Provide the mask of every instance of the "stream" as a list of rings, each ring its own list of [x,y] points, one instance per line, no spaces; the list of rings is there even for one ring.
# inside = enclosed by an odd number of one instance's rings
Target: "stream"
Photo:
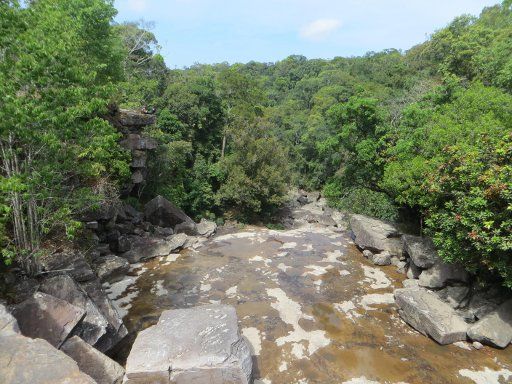
[[[231,233],[220,232],[216,236],[180,253],[134,265],[126,279],[114,284],[109,288],[111,297],[123,316],[128,329],[133,334],[156,323],[162,311],[219,302],[236,307],[242,333],[248,338],[253,348],[255,384],[302,384],[325,383],[375,384],[466,383],[488,384],[512,382],[512,348],[501,350],[485,347],[477,352],[469,343],[441,346],[420,334],[399,319],[392,295],[394,289],[402,286],[405,276],[396,272],[396,266],[376,267],[365,259],[351,240],[348,231],[315,223],[305,223],[298,228],[280,231],[248,226]],[[116,358],[123,363],[131,345],[126,345]]]

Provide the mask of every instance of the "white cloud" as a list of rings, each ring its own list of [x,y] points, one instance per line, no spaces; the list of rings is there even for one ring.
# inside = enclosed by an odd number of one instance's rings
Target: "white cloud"
[[[318,19],[302,27],[300,34],[302,38],[306,39],[316,41],[322,40],[326,38],[338,29],[341,25],[341,21],[337,19]]]
[[[148,0],[128,0],[128,7],[131,11],[140,12],[146,10],[148,6]]]

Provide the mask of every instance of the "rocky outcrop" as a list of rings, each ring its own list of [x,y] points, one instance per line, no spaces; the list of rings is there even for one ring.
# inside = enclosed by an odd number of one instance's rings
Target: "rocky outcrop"
[[[437,295],[425,289],[419,288],[406,288],[395,290],[394,294],[396,303],[398,305],[401,318],[414,328],[424,335],[428,335],[441,344],[448,344],[463,340],[466,340],[466,334],[468,326],[463,319],[458,316],[454,309],[446,303],[439,299]]]
[[[151,382],[158,383],[201,383],[220,384],[224,383],[245,384],[250,383],[252,368],[251,351],[247,340],[240,335],[235,308],[230,306],[214,304],[188,309],[171,310],[163,312],[157,324],[143,331],[138,334],[127,361],[125,384],[139,384]]]
[[[13,308],[13,315],[17,320],[21,333],[26,336],[33,338],[41,338],[47,341],[52,345],[59,348],[62,344],[82,321],[86,315],[86,311],[65,301],[37,291],[32,297],[17,305]]]
[[[350,225],[355,237],[355,243],[362,249],[367,249],[376,252],[387,251],[392,255],[396,255],[401,256],[403,248],[400,232],[391,224],[362,215],[352,215],[350,218]]]
[[[83,253],[73,250],[70,251],[45,255],[38,259],[38,260],[44,271],[48,272],[55,271],[58,273],[66,272],[75,280],[79,282],[86,281],[96,278],[96,276]]]
[[[175,235],[172,235],[165,239],[150,237],[145,238],[143,237],[133,237],[132,249],[128,252],[121,254],[122,257],[127,259],[131,263],[135,263],[142,260],[146,260],[157,257],[165,256],[182,247],[185,243],[187,238],[187,234],[179,234]]]
[[[183,211],[160,195],[159,195],[144,205],[144,213],[146,220],[153,224],[162,227],[169,227],[173,228],[177,225],[186,222],[193,222],[191,218],[184,213]]]
[[[510,344],[512,340],[512,299],[510,299],[469,328],[468,335],[471,339],[488,345],[504,348]]]
[[[116,362],[94,348],[77,336],[73,336],[62,345],[61,350],[78,364],[79,369],[93,379],[99,384],[119,384],[122,382],[124,375],[124,368]]]
[[[39,339],[33,339],[19,335],[12,335],[8,336],[0,336],[0,376],[2,384],[97,384],[91,377],[80,371],[76,362],[61,351],[55,348],[45,340]]]

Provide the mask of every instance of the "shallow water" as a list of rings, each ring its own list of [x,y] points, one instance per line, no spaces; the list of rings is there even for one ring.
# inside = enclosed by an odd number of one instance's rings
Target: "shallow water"
[[[316,225],[308,225],[299,229],[278,232],[250,226],[237,233],[217,236],[205,242],[196,249],[184,251],[179,255],[156,259],[135,266],[127,280],[114,284],[111,295],[122,312],[128,328],[133,334],[155,323],[163,310],[219,302],[235,305],[240,321],[240,328],[253,346],[256,384],[323,383],[419,384],[468,383],[487,384],[512,382],[512,348],[502,351],[486,347],[479,351],[471,349],[470,344],[442,346],[416,332],[399,319],[391,294],[405,277],[397,273],[394,267],[375,267],[366,260],[353,244],[347,233]],[[126,356],[128,347],[117,355],[121,362]]]

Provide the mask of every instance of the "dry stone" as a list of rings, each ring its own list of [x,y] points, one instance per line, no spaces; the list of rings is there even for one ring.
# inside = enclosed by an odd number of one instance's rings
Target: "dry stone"
[[[413,263],[418,267],[423,269],[427,269],[433,266],[439,258],[436,251],[433,243],[430,238],[408,235],[403,235],[403,240],[404,248],[405,252],[409,255]]]
[[[436,289],[437,288],[442,288],[446,286],[448,282],[468,283],[469,279],[469,275],[461,265],[457,264],[448,264],[438,260],[432,268],[425,270],[423,270],[419,276],[419,285],[423,287]]]
[[[466,333],[468,326],[457,314],[454,309],[437,297],[433,292],[420,288],[405,288],[395,290],[394,294],[396,303],[399,308],[399,313],[403,320],[421,333],[429,336],[441,344],[450,344],[459,341],[466,340]]]
[[[61,351],[55,348],[45,340],[41,339],[33,339],[19,335],[8,336],[0,337],[0,378],[2,384],[97,384],[91,377],[80,371],[76,362]]]
[[[18,324],[16,320],[4,305],[0,304],[0,336],[7,336],[17,334],[21,333],[20,332]]]
[[[512,342],[512,298],[501,305],[495,310],[488,314],[469,328],[468,335],[471,339],[488,345],[504,348]]]
[[[23,335],[34,338],[43,338],[58,349],[62,344],[86,316],[86,311],[67,302],[50,295],[40,292],[36,292],[32,297],[15,306],[13,312],[13,316],[17,319],[19,327]]]
[[[236,313],[235,309],[231,306],[215,304],[186,309],[171,310],[163,312],[157,324],[143,331],[138,334],[127,361],[125,384],[160,383],[196,383],[222,384],[226,383],[241,384],[250,383],[252,367],[251,351],[247,340],[240,335]]]
[[[389,251],[391,255],[396,255],[400,256],[402,253],[403,247],[398,230],[392,225],[388,223],[362,215],[352,215],[350,218],[350,225],[355,237],[355,242],[361,249],[369,249],[373,251]]]
[[[76,336],[73,336],[62,345],[61,350],[74,360],[75,360],[81,371],[88,375],[99,384],[118,384],[122,383],[125,371],[123,367],[116,362],[88,344],[80,338]]]
[[[181,210],[163,197],[159,195],[144,205],[144,212],[146,220],[155,225],[163,227],[169,227],[173,228],[177,225],[184,222],[190,222],[193,220]]]

